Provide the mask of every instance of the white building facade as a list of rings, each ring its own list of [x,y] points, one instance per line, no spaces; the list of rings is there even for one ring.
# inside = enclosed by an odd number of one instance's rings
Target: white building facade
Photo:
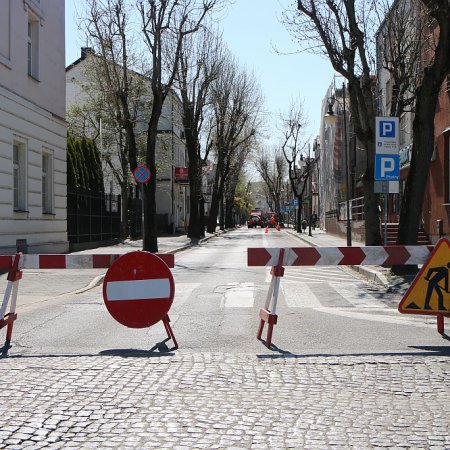
[[[0,18],[0,253],[15,253],[17,249],[31,253],[62,253],[68,251],[66,197],[66,136],[65,109],[65,55],[64,2],[51,0],[2,0]]]

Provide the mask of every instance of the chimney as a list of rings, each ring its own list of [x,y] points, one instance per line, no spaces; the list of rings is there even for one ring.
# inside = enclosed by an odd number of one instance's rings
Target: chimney
[[[90,47],[81,47],[81,60],[84,60],[89,54],[93,55],[94,54],[94,50]]]

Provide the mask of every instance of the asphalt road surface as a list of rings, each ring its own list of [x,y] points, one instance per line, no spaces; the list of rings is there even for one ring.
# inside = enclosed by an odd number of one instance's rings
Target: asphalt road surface
[[[256,337],[259,321],[259,310],[264,304],[271,279],[269,267],[247,267],[247,248],[252,247],[280,247],[305,246],[302,242],[286,232],[273,230],[266,234],[263,229],[242,229],[223,235],[175,255],[176,267],[172,270],[176,291],[174,301],[169,313],[173,330],[181,350],[188,352],[215,352],[265,354],[318,355],[358,355],[397,354],[446,352],[447,343],[436,331],[435,317],[401,315],[397,310],[401,295],[382,286],[368,282],[348,267],[288,267],[281,281],[278,305],[278,324],[274,326],[272,349],[268,349]],[[166,335],[161,322],[148,329],[131,329],[117,323],[108,313],[103,302],[102,285],[85,292],[46,300],[23,307],[14,329],[14,354],[115,354],[149,351],[165,352],[172,347],[171,341],[164,342]],[[71,271],[59,271],[58,283],[66,282],[70,292]],[[267,326],[262,334],[265,339]]]

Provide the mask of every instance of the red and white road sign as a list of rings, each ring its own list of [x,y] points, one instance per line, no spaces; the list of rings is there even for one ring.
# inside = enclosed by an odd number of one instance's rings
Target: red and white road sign
[[[103,288],[103,296],[106,307],[115,320],[124,325],[131,328],[143,328],[151,326],[165,317],[171,306],[174,297],[175,289],[173,277],[169,268],[162,259],[154,254],[143,251],[137,251],[124,254],[112,264],[105,276]]]

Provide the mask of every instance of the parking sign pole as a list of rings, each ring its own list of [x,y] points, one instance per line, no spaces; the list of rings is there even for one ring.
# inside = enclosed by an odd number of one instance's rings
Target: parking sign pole
[[[388,211],[388,194],[387,192],[384,196],[384,202],[385,218],[384,237],[384,245],[387,246],[387,229]]]
[[[388,195],[392,193],[399,193],[400,170],[399,149],[399,117],[375,117],[375,127],[376,131],[375,142],[376,149],[375,154],[375,181],[374,192],[384,194],[384,245],[387,245],[387,241],[388,203]]]

